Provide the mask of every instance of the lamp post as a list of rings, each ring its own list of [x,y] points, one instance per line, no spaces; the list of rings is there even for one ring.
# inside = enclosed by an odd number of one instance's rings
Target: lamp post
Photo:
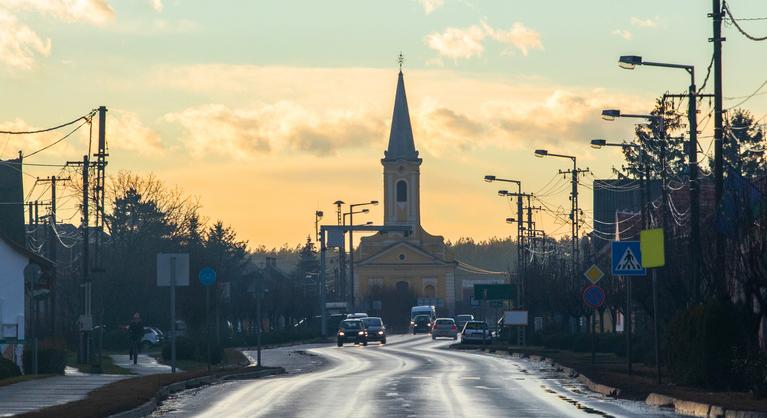
[[[350,283],[351,311],[354,312],[355,310],[355,302],[354,270],[354,256],[353,235],[353,231],[351,230],[349,231],[350,239]],[[353,226],[353,214],[358,213],[354,211],[355,207],[369,206],[370,205],[374,206],[380,203],[376,200],[371,200],[371,201],[362,203],[350,204],[349,206],[350,210],[348,214],[349,216],[349,224]],[[369,209],[365,208],[361,212],[365,213],[369,213]]]
[[[571,232],[572,236],[572,251],[573,255],[572,266],[572,273],[574,278],[576,273],[576,267],[579,261],[578,238],[579,229],[578,182],[578,176],[580,172],[587,172],[589,169],[581,170],[577,169],[577,159],[575,156],[552,153],[545,149],[537,149],[534,156],[541,158],[548,156],[569,159],[573,162],[573,169],[570,171],[560,171],[561,174],[572,174],[571,181],[572,186],[571,195],[571,212],[570,217],[572,224]]]
[[[695,83],[695,66],[644,61],[641,56],[628,55],[619,57],[619,67],[626,69],[633,70],[639,65],[657,67],[681,69],[685,70],[690,76],[690,84],[688,88],[688,112],[689,134],[688,159],[688,182],[690,201],[690,229],[689,258],[690,262],[689,275],[689,283],[692,288],[693,302],[697,303],[699,299],[699,274],[700,230],[699,211],[700,207],[699,200],[698,170],[697,151],[698,146],[697,133],[697,89]]]
[[[520,221],[517,228],[518,235],[517,236],[517,268],[518,280],[522,280],[523,265],[524,261],[523,252],[523,223],[522,225],[523,211],[521,181],[509,179],[498,178],[494,175],[484,175],[484,181],[488,182],[492,182],[496,181],[516,184],[519,196],[517,200],[517,217]]]
[[[642,228],[646,227],[646,209],[647,205],[646,198],[647,194],[645,189],[644,172],[644,163],[645,153],[640,144],[623,142],[624,143],[610,143],[603,139],[592,139],[591,144],[592,148],[599,149],[606,146],[626,148],[633,148],[639,151],[639,172],[641,200],[641,220]],[[624,276],[623,278],[626,284],[626,313],[624,323],[624,328],[626,333],[627,369],[629,375],[632,375],[632,362],[631,358],[632,354],[631,338],[632,312],[632,284],[630,276]]]
[[[321,220],[324,215],[323,211],[321,211],[317,210],[316,212],[315,210],[315,238],[318,242],[320,238],[319,235],[319,221]]]

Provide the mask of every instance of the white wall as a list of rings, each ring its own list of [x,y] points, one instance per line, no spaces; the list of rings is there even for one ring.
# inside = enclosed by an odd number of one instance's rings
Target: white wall
[[[24,326],[25,303],[24,286],[24,277],[23,272],[29,261],[27,257],[19,253],[13,248],[7,244],[4,240],[0,239],[0,299],[2,299],[2,303],[0,303],[0,323],[18,323],[19,339],[25,339]],[[16,351],[17,360],[20,364],[20,358],[22,347],[19,346]],[[0,352],[4,352],[8,346],[0,344]]]

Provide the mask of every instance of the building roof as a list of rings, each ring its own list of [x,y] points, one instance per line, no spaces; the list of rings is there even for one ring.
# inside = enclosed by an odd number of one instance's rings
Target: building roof
[[[4,242],[15,251],[20,254],[44,268],[52,267],[55,263],[47,258],[44,257],[19,244],[5,235],[5,234],[0,231],[0,240]]]
[[[418,152],[415,148],[405,89],[403,74],[400,70],[398,77],[394,107],[392,119],[391,128],[387,151],[385,151],[385,156],[384,161],[394,161],[398,160],[419,161]]]

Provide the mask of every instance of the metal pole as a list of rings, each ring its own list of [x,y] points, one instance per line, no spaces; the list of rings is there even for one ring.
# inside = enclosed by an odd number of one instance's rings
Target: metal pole
[[[350,250],[349,255],[349,270],[350,274],[349,280],[351,307],[350,311],[353,313],[355,312],[355,297],[354,274],[354,256],[353,235],[353,231],[351,228],[349,231],[349,246]],[[349,217],[350,221],[349,225],[352,226],[354,225],[353,220],[354,207],[350,205]]]
[[[170,256],[170,309],[171,329],[170,333],[171,337],[171,365],[172,373],[176,373],[176,331],[175,308],[175,297],[176,275],[176,257]]]
[[[657,383],[660,384],[661,382],[661,374],[659,348],[659,316],[657,296],[657,269],[652,269],[652,282],[653,304],[654,326],[654,346],[656,367]]]
[[[688,100],[689,104],[688,115],[690,130],[690,140],[688,154],[690,206],[691,221],[690,230],[690,244],[689,253],[690,270],[689,268],[690,279],[689,283],[692,288],[692,293],[693,303],[697,303],[699,299],[699,263],[698,259],[699,255],[699,235],[700,231],[699,218],[699,196],[698,173],[697,150],[698,145],[697,136],[697,94],[694,75],[694,70],[690,68],[691,82],[689,89],[689,96]]]
[[[256,331],[257,343],[257,366],[261,367],[261,342],[262,326],[261,309],[261,305],[263,281],[262,279],[257,278],[256,293],[256,315],[257,327]]]
[[[209,372],[211,368],[211,352],[210,323],[209,319],[210,315],[210,285],[205,285],[205,308],[206,316],[205,314],[207,349],[207,368]]]
[[[713,18],[713,37],[710,41],[714,44],[713,52],[714,66],[713,70],[714,88],[714,161],[715,195],[715,201],[718,205],[723,195],[723,98],[722,75],[722,41],[726,40],[722,37],[721,30],[723,15],[721,8],[721,0],[713,0],[711,17]],[[725,246],[725,238],[719,231],[715,230],[716,243],[715,262],[715,287],[718,298],[727,298],[727,290],[725,273],[726,269]]]
[[[326,296],[325,283],[326,278],[325,269],[326,256],[325,233],[324,229],[321,229],[320,234],[321,257],[320,258],[320,301],[321,323],[321,335],[324,339],[327,335],[325,301]]]
[[[90,284],[89,271],[90,267],[89,258],[89,180],[89,159],[87,155],[83,157],[82,170],[83,197],[82,204],[82,265],[83,307],[83,315],[86,321],[90,321]],[[90,357],[89,340],[89,330],[83,330],[81,336],[81,363],[87,363]]]
[[[627,290],[626,315],[624,317],[624,329],[626,333],[627,343],[627,366],[628,374],[632,375],[632,357],[631,336],[632,328],[631,330],[632,320],[632,284],[630,276],[624,276],[623,278],[625,282]]]

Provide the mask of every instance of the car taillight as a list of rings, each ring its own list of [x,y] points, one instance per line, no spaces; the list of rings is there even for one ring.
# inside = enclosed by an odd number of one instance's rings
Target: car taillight
[[[451,330],[457,330],[457,327],[454,323],[451,327]]]
[[[435,322],[433,325],[433,329],[437,329],[437,325]]]

